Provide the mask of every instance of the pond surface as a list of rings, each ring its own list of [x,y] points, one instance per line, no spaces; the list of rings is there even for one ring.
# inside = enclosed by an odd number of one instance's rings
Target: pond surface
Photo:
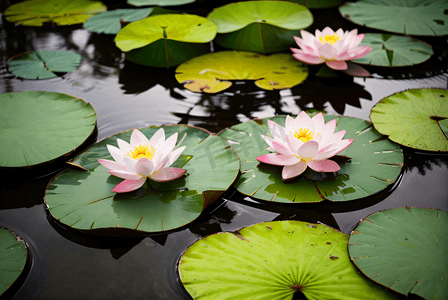
[[[92,33],[77,25],[61,27],[23,27],[9,23],[2,18],[1,25],[0,55],[2,64],[0,70],[0,93],[35,90],[66,93],[91,103],[98,115],[98,140],[128,129],[165,124],[186,124],[198,126],[217,132],[224,128],[255,118],[269,117],[279,114],[297,114],[303,110],[312,108],[368,120],[371,108],[384,97],[407,89],[429,87],[447,89],[447,38],[421,38],[433,46],[435,54],[429,61],[415,67],[389,69],[368,67],[375,78],[345,78],[335,81],[317,78],[312,75],[301,85],[281,91],[263,91],[249,81],[238,81],[228,90],[212,95],[194,93],[187,90],[174,79],[174,69],[166,70],[139,66],[126,62],[120,50],[115,47],[114,36]],[[135,239],[97,237],[69,230],[56,222],[47,214],[43,202],[44,189],[54,173],[31,179],[18,175],[0,183],[0,224],[14,231],[28,242],[31,254],[28,270],[4,297],[17,299],[190,299],[179,282],[176,267],[177,260],[187,247],[203,236],[220,231],[229,231],[260,222],[276,220],[298,220],[323,223],[335,227],[348,234],[361,218],[383,209],[405,206],[436,208],[448,211],[448,155],[433,154],[404,148],[405,164],[399,181],[377,195],[347,203],[324,203],[301,205],[276,205],[246,197],[233,190],[227,191],[219,202],[192,224],[169,234]],[[45,80],[26,80],[17,78],[6,70],[7,59],[19,53],[37,50],[67,50],[81,54],[84,58],[80,67],[72,73],[57,78]],[[335,28],[354,29],[354,25],[343,19],[335,8],[313,12],[316,21],[308,30],[322,29],[327,25]],[[212,8],[222,5],[226,1],[207,1],[178,8],[190,13],[205,16]],[[104,2],[111,9],[128,7],[124,1]],[[4,11],[11,1],[1,1],[0,8]],[[364,28],[360,32],[378,32]],[[214,51],[222,50],[213,44]]]

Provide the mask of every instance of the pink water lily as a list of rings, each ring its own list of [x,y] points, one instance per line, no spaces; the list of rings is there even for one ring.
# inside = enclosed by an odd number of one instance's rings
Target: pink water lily
[[[308,64],[320,64],[325,62],[328,67],[337,70],[346,70],[348,67],[345,61],[363,57],[373,50],[368,46],[358,46],[361,42],[365,35],[363,34],[356,34],[358,33],[357,29],[345,32],[341,29],[338,29],[335,33],[330,27],[326,27],[322,32],[318,30],[315,31],[315,36],[308,32],[301,29],[301,38],[295,36],[294,38],[300,49],[291,48],[294,57],[299,60]]]
[[[285,180],[291,179],[300,175],[309,167],[316,172],[334,172],[340,170],[340,166],[335,161],[327,159],[334,156],[349,146],[353,141],[353,139],[342,139],[346,132],[345,130],[334,133],[336,125],[336,118],[325,124],[323,115],[320,113],[311,118],[306,112],[302,111],[295,119],[289,116],[286,117],[285,128],[272,121],[268,120],[268,124],[272,137],[261,135],[269,146],[267,150],[277,152],[263,155],[256,158],[260,162],[273,165],[284,166],[282,170],[282,179]]]
[[[115,161],[103,159],[98,159],[98,162],[109,169],[109,173],[125,180],[118,184],[111,192],[121,193],[135,190],[141,187],[148,178],[157,182],[162,182],[171,181],[179,178],[185,174],[186,170],[169,166],[177,160],[186,146],[180,147],[173,151],[177,141],[178,133],[173,134],[169,138],[165,140],[165,133],[162,127],[148,140],[146,136],[138,130],[134,130],[131,136],[130,144],[123,140],[117,139],[118,147],[107,145],[108,150]]]

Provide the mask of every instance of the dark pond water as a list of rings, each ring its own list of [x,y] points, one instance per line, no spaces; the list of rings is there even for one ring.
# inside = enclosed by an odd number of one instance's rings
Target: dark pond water
[[[174,69],[167,70],[141,67],[126,62],[114,43],[114,36],[90,33],[79,25],[60,27],[32,27],[16,26],[2,19],[0,34],[0,93],[34,90],[67,93],[91,103],[98,115],[98,140],[127,129],[166,124],[186,124],[200,126],[215,132],[229,126],[255,118],[269,117],[278,114],[296,114],[305,109],[314,108],[333,114],[342,114],[368,120],[371,108],[384,97],[406,89],[428,87],[447,88],[447,38],[422,38],[433,46],[436,55],[428,61],[416,67],[388,69],[368,68],[374,75],[374,79],[346,78],[334,82],[310,76],[302,85],[278,92],[260,90],[251,82],[238,81],[228,90],[215,95],[197,94],[187,90],[174,79]],[[405,148],[405,167],[399,181],[386,190],[374,196],[348,203],[322,203],[310,205],[277,205],[247,198],[234,191],[228,191],[219,202],[198,220],[180,230],[168,234],[137,239],[101,238],[71,231],[54,222],[47,214],[43,204],[45,186],[54,174],[32,179],[26,178],[19,173],[9,180],[0,182],[0,224],[16,232],[28,242],[31,254],[28,270],[3,298],[29,299],[190,299],[178,281],[176,262],[183,251],[196,240],[211,233],[233,230],[259,222],[288,219],[326,223],[348,234],[361,218],[383,209],[405,206],[426,207],[448,210],[448,156],[421,152]],[[35,50],[67,50],[81,54],[84,58],[80,67],[73,73],[49,80],[22,80],[7,72],[6,62],[9,57],[22,52]],[[352,29],[354,25],[344,20],[335,9],[313,11],[316,21],[309,30],[321,29],[327,25],[337,28]],[[214,7],[222,5],[225,1],[207,1],[179,8],[187,12],[204,16]],[[110,9],[127,7],[124,1],[106,2]],[[10,1],[1,1],[2,12],[9,5]]]

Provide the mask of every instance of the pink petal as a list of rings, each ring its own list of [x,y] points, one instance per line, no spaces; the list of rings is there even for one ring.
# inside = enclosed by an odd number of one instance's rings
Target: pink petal
[[[122,164],[124,163],[123,159],[123,155],[122,151],[118,148],[114,146],[110,145],[107,145],[107,148],[109,152],[114,159],[117,163]]]
[[[273,141],[273,148],[274,148],[276,152],[281,153],[281,154],[289,156],[292,155],[291,151],[284,145],[283,144],[276,141]]]
[[[361,46],[359,47],[353,48],[348,50],[345,54],[338,57],[339,60],[351,60],[363,57],[372,51],[372,48],[369,46]]]
[[[157,182],[165,182],[174,180],[179,178],[185,174],[186,170],[178,168],[168,167],[167,168],[163,168],[158,171],[150,176],[151,179]]]
[[[123,154],[133,150],[133,148],[130,144],[125,141],[121,139],[117,139],[117,142],[120,149]]]
[[[310,161],[308,162],[308,166],[313,170],[317,172],[335,172],[340,170],[340,166],[335,162],[327,159],[328,160]]]
[[[266,143],[267,143],[269,147],[272,147],[272,143],[273,139],[270,137],[263,135],[261,135],[261,136]]]
[[[294,165],[287,166],[283,167],[282,172],[282,179],[285,180],[291,179],[298,176],[303,173],[306,169],[307,167],[307,163],[300,161],[300,162]]]
[[[337,34],[341,39],[344,35],[344,30],[341,28],[339,29],[334,33]]]
[[[291,135],[288,135],[287,138],[287,144],[292,153],[298,155],[298,150],[304,143],[304,142],[296,138]]]
[[[146,179],[146,177],[144,177],[138,180],[125,180],[123,181],[112,189],[112,192],[120,193],[129,192],[137,189],[141,187],[145,183]]]
[[[336,57],[338,52],[336,48],[331,45],[327,43],[325,43],[317,49],[318,52],[320,57],[326,60],[332,60]]]
[[[312,34],[304,30],[302,30],[300,31],[303,42],[308,45],[312,45],[310,44],[315,40],[315,36]]]
[[[316,156],[318,151],[319,145],[317,142],[313,141],[308,141],[298,149],[298,156],[302,157],[300,158],[308,159],[312,158]]]
[[[140,158],[135,165],[135,173],[139,174],[141,176],[146,177],[150,176],[153,171],[154,173],[154,164],[150,159],[146,158]]]
[[[345,139],[347,140],[342,140],[331,145],[330,149],[326,150],[328,151],[323,151],[315,156],[313,160],[318,161],[316,160],[321,160],[329,158],[333,156],[346,149],[353,141],[353,139]]]
[[[130,173],[135,173],[135,165],[137,162],[138,161],[134,159],[126,156],[123,157],[124,163],[128,169]]]
[[[322,113],[319,113],[312,118],[312,119],[315,125],[314,131],[316,132],[314,138],[316,138],[317,134],[322,133],[324,129],[325,123],[324,118]]]
[[[354,48],[358,46],[362,41],[365,36],[365,34],[360,34],[356,36],[353,40],[350,45],[350,48]]]
[[[336,127],[337,120],[335,119],[332,120],[325,124],[324,129],[322,133],[323,138],[321,142],[322,147],[323,147],[328,144],[328,140],[330,139],[333,134]]]
[[[268,164],[281,166],[290,165],[296,164],[301,161],[301,159],[292,155],[290,155],[290,156],[277,153],[270,153],[257,157],[256,159],[261,162],[264,163]]]
[[[158,148],[161,143],[165,142],[165,133],[163,128],[161,128],[150,138],[149,143],[155,147]]]
[[[142,178],[143,177],[137,174],[126,171],[116,170],[109,170],[108,173],[110,173],[110,174],[123,179],[134,180],[138,180]]]
[[[163,146],[163,151],[168,153],[172,151],[174,148],[176,144],[178,136],[178,133],[176,132],[168,138],[165,142]]]
[[[327,60],[326,65],[332,69],[337,70],[344,70],[348,67],[345,61],[339,60],[331,60],[333,61],[328,61]]]
[[[144,144],[148,143],[148,140],[144,134],[139,131],[140,130],[135,129],[132,133],[130,141],[130,144],[133,146],[137,145]]]
[[[344,136],[346,132],[346,130],[342,130],[338,132],[333,134],[328,141],[328,144],[330,144],[338,142],[343,139]]]
[[[113,170],[117,170],[128,171],[128,169],[125,164],[120,164],[114,161],[103,159],[98,159],[98,162],[102,165],[108,169]]]
[[[331,28],[327,26],[328,27],[326,27],[322,30],[322,34],[323,36],[327,35],[331,35],[330,36],[335,34],[335,33]]]
[[[156,172],[161,169],[165,167],[165,166],[169,161],[169,157],[167,156],[162,157],[156,164],[155,162],[155,166],[153,172]]]
[[[286,141],[286,135],[283,127],[274,122],[270,120],[268,120],[268,125],[272,136],[274,141]]]
[[[307,43],[303,40],[295,36],[294,37],[294,38],[296,42],[300,47],[303,51],[305,53],[313,55],[316,55],[317,53],[315,49],[316,48],[313,48],[314,43]],[[299,52],[297,50],[299,49],[294,50],[292,47],[291,50],[295,53]]]
[[[293,118],[289,115],[286,116],[285,124],[285,128],[287,133],[288,133],[293,130],[294,120],[294,118]]]
[[[314,132],[315,128],[315,126],[314,122],[305,111],[302,111],[296,118],[294,122],[294,126],[293,126],[296,130],[301,128],[308,129]],[[293,135],[296,132],[292,132]]]
[[[313,55],[302,52],[297,52],[293,54],[293,57],[305,63],[310,64],[320,64],[324,62],[325,60],[322,58],[318,56]]]
[[[175,162],[185,149],[186,147],[185,145],[174,150],[170,153],[169,152],[168,159],[168,166]]]

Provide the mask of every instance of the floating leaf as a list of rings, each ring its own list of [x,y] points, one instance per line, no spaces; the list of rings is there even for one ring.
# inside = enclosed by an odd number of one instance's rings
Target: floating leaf
[[[386,135],[393,141],[402,145],[413,148],[430,151],[448,151],[448,139],[444,133],[443,124],[448,117],[448,91],[440,89],[413,89],[394,94],[383,99],[373,107],[370,116],[374,126],[380,133]]]
[[[0,227],[0,296],[14,283],[23,271],[27,260],[28,251],[25,242],[20,239],[16,234],[3,227]]]
[[[297,3],[302,5],[306,5],[310,9],[321,9],[335,7],[339,5],[345,1],[343,0],[288,0],[286,1]]]
[[[225,5],[212,11],[207,17],[217,25],[219,34],[214,41],[225,48],[251,51],[265,54],[287,50],[295,44],[293,37],[295,35],[299,35],[299,30],[307,27],[313,23],[313,17],[310,11],[304,6],[289,2],[283,1],[244,1]]]
[[[106,11],[107,7],[100,1],[95,2],[87,0],[29,0],[10,6],[4,13],[5,18],[9,21],[28,26],[41,26],[46,22],[52,22],[58,25],[69,25],[83,23],[89,18],[98,13]]]
[[[57,175],[51,182],[45,193],[45,201],[50,214],[60,222],[72,228],[94,234],[109,235],[139,235],[167,231],[186,225],[197,218],[206,207],[212,203],[232,184],[239,172],[239,159],[231,147],[222,139],[204,130],[184,125],[164,126],[166,137],[178,132],[181,146],[186,146],[182,156],[172,166],[187,169],[187,176],[170,182],[160,183],[149,181],[140,189],[132,192],[119,194],[110,191],[123,180],[109,174],[106,169],[97,162],[98,158],[111,159],[106,144],[117,145],[117,138],[130,141],[131,130],[105,139],[89,148],[74,160],[72,164],[81,168],[71,168]],[[149,137],[157,131],[159,127],[143,128],[142,133]]]
[[[116,34],[122,29],[121,22],[128,22],[128,23],[140,20],[152,15],[152,16],[156,15],[173,13],[173,11],[157,7],[141,9],[119,9],[102,13],[92,17],[87,20],[83,25],[83,27],[93,32],[109,34]]]
[[[410,37],[387,34],[371,33],[367,33],[362,41],[362,45],[370,46],[373,50],[368,54],[365,57],[353,60],[353,62],[378,66],[386,66],[390,67],[405,66],[412,66],[423,62],[429,59],[434,54],[430,45],[422,41]]]
[[[400,208],[390,209],[375,213],[360,222],[351,234],[348,246],[350,257],[359,269],[367,276],[373,280],[402,294],[416,294],[426,299],[448,299],[447,257],[448,249],[448,213],[444,211],[435,209],[402,207]]]
[[[256,80],[255,83],[258,87],[269,90],[290,88],[304,81],[308,75],[308,71],[306,65],[295,59],[289,54],[274,54],[267,56],[249,52],[239,51],[221,51],[200,56],[185,62],[176,69],[176,78],[179,83],[184,84],[184,87],[192,91],[198,92],[203,91],[209,93],[216,93],[228,88],[233,84],[227,80]]]
[[[81,55],[68,51],[36,51],[36,52],[21,54],[12,57],[8,64],[8,70],[18,76],[27,79],[45,79],[57,77],[57,75],[53,72],[63,72],[70,73],[77,69],[83,58]]]
[[[448,8],[448,2],[441,0],[427,0],[423,1],[403,0],[362,0],[354,3],[348,2],[339,8],[341,15],[347,19],[357,24],[386,31],[410,35],[439,36],[448,34],[448,16],[445,12]]]
[[[174,6],[186,4],[194,2],[196,0],[128,0],[127,3],[131,5],[138,6]]]
[[[91,105],[81,100],[69,95],[53,92],[27,91],[21,92],[0,94],[0,139],[2,143],[0,150],[0,167],[18,167],[35,166],[70,154],[87,140],[94,132],[96,124],[96,114]]]
[[[267,123],[268,119],[254,120],[236,125],[222,131],[218,135],[230,141],[241,160],[241,168],[242,174],[234,185],[241,193],[263,200],[288,203],[293,202],[319,202],[325,199],[333,201],[344,201],[353,200],[369,196],[382,190],[398,179],[403,163],[402,151],[399,146],[385,139],[375,130],[370,122],[354,118],[325,115],[325,122],[337,118],[337,126],[335,132],[346,130],[345,139],[355,139],[349,147],[338,154],[345,162],[340,164],[341,170],[336,173],[316,173],[309,169],[295,181],[286,183],[282,180],[281,173],[282,167],[264,164],[257,161],[256,157],[269,153],[266,142],[261,138],[261,134],[268,135],[269,131]],[[285,116],[268,118],[281,126],[285,126]]]
[[[179,272],[182,283],[193,299],[286,299],[292,299],[295,292],[300,291],[310,300],[335,299],[357,300],[378,299],[397,299],[394,295],[361,274],[350,261],[347,250],[348,235],[340,232],[324,225],[307,223],[298,221],[277,221],[261,223],[246,227],[234,232],[226,232],[214,234],[201,239],[188,248],[179,260]]]
[[[138,21],[132,23],[124,27],[116,36],[115,41],[118,48],[125,52],[126,59],[132,62],[149,66],[162,67],[166,67],[175,66],[185,61],[194,57],[208,52],[210,48],[208,43],[215,37],[217,30],[216,24],[202,17],[191,15],[166,14],[154,16]]]

